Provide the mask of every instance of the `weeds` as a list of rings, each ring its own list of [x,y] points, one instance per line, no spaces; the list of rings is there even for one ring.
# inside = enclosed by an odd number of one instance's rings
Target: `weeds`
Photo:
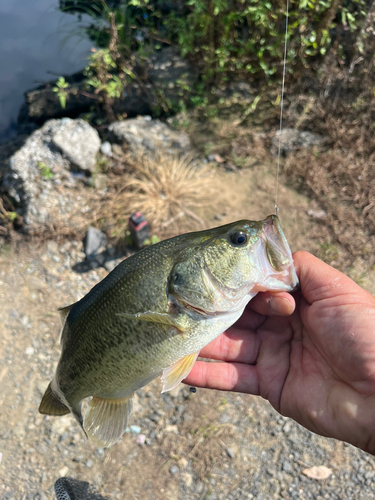
[[[68,91],[66,90],[69,86],[70,85],[66,82],[64,77],[59,77],[59,78],[56,83],[56,86],[52,88],[53,92],[55,92],[56,93],[60,103],[62,109],[65,109],[66,105],[66,101],[68,96]]]
[[[8,198],[4,196],[4,198],[0,198],[0,236],[8,236],[12,231],[14,226],[21,226],[23,221],[21,216],[15,211],[15,208]]]
[[[47,166],[44,162],[38,161],[37,164],[37,166],[41,174],[44,178],[48,180],[53,178],[54,176],[53,172],[50,167]]]
[[[339,250],[337,246],[338,245],[333,244],[331,240],[327,241],[329,242],[320,243],[319,246],[318,257],[329,264],[331,264],[338,259],[339,255]]]

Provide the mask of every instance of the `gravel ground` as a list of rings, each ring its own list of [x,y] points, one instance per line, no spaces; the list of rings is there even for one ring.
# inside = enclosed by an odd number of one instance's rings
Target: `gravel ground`
[[[55,308],[78,300],[107,273],[102,267],[83,274],[74,273],[71,267],[84,258],[81,242],[68,242],[60,246],[51,240],[42,247],[26,249],[18,254],[3,250],[0,254],[0,381],[1,385],[0,404],[0,499],[41,500],[54,499],[53,484],[59,477],[68,476],[89,482],[103,495],[112,499],[205,499],[209,500],[276,499],[375,499],[375,458],[346,444],[316,436],[289,419],[279,416],[266,401],[251,396],[198,389],[194,395],[182,384],[171,393],[161,394],[158,379],[137,393],[129,431],[120,443],[110,449],[97,448],[87,441],[79,427],[70,415],[58,418],[39,415],[37,409],[42,395],[53,374],[59,355],[58,334],[60,321]],[[332,474],[324,480],[310,479],[302,471],[313,466],[327,466]]]

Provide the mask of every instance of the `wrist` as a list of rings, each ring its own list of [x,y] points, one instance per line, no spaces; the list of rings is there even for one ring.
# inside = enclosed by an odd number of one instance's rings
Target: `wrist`
[[[347,386],[336,392],[341,394],[334,395],[333,402],[336,398],[336,403],[333,407],[332,423],[335,431],[332,436],[349,443],[357,447],[370,454],[375,455],[375,394],[366,397]]]

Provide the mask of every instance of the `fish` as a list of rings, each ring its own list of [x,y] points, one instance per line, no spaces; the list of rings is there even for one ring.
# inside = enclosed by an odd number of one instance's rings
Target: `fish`
[[[127,428],[134,392],[161,375],[162,393],[174,389],[190,372],[201,350],[238,320],[250,300],[260,291],[292,291],[299,286],[291,252],[277,216],[272,215],[261,221],[242,220],[208,230],[183,234],[147,247],[123,261],[79,301],[59,310],[62,320],[61,353],[54,377],[48,386],[39,406],[39,413],[58,416],[72,413],[88,437],[99,445],[109,447],[119,441]],[[91,398],[83,417],[81,405],[86,398]]]

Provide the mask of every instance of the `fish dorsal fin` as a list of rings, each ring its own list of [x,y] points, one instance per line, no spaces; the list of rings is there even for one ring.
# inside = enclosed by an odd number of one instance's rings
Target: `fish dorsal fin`
[[[184,379],[185,379],[190,372],[199,354],[199,351],[186,356],[170,366],[164,369],[161,379],[163,385],[162,389],[162,393],[172,390]]]
[[[88,437],[92,439],[97,443],[104,447],[108,447],[113,445],[120,440],[126,430],[128,424],[129,416],[132,410],[132,396],[126,398],[112,399],[106,399],[95,397],[91,400],[84,416],[83,427]]]
[[[70,311],[75,304],[75,303],[61,308],[57,308],[60,315],[61,324],[61,328],[59,334],[59,342],[61,343],[64,336],[66,321]]]

